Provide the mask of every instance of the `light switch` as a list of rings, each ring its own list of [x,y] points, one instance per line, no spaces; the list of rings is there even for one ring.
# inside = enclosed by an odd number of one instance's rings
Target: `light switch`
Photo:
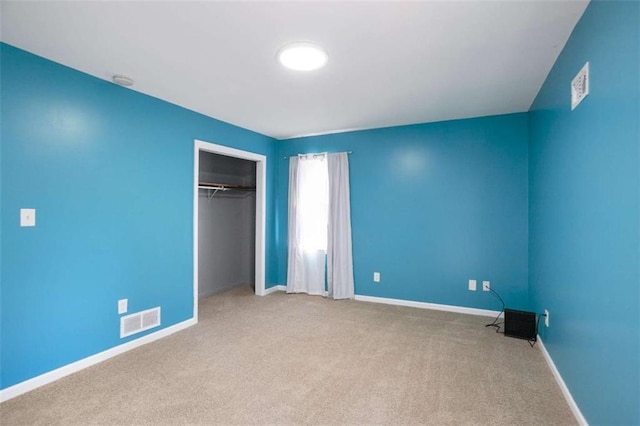
[[[128,299],[122,299],[118,301],[118,314],[123,314],[127,312],[128,310]]]
[[[378,272],[374,272],[373,277],[373,281],[376,282],[380,282],[380,273]]]
[[[20,226],[23,227],[35,227],[36,225],[36,210],[34,209],[20,209]]]

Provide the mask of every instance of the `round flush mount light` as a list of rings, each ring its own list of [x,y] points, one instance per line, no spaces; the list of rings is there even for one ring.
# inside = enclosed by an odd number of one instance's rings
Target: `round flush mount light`
[[[134,81],[130,78],[126,76],[122,75],[115,75],[112,77],[112,81],[116,84],[126,87],[132,86]]]
[[[328,56],[325,50],[316,44],[308,42],[294,42],[286,45],[279,49],[277,56],[279,62],[284,66],[290,69],[298,71],[312,71],[322,67],[328,62]]]

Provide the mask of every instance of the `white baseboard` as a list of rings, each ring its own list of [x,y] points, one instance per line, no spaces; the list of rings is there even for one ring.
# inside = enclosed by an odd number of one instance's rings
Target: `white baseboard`
[[[190,319],[182,322],[120,345],[64,366],[14,385],[0,391],[0,402],[3,402],[74,373],[141,346],[150,343],[197,324],[197,320]]]
[[[430,303],[388,298],[360,295],[355,295],[354,300],[359,301],[392,305],[444,311],[482,316],[493,317],[498,315],[501,311],[488,310],[448,305]],[[276,285],[265,290],[264,296],[277,291],[286,291],[286,285]]]
[[[497,311],[456,306],[413,301],[378,297],[359,295],[355,295],[355,300],[360,301],[385,304],[401,306],[435,310],[459,313],[482,316],[495,317],[501,312]]]
[[[551,357],[546,349],[539,335],[537,337],[539,346],[548,365],[555,379],[561,390],[563,395],[578,423],[581,425],[587,426],[588,423],[582,413],[572,396],[567,386],[555,365]]]
[[[277,291],[286,291],[286,286],[284,285],[276,285],[266,289],[265,290],[261,295],[264,296],[268,295]]]

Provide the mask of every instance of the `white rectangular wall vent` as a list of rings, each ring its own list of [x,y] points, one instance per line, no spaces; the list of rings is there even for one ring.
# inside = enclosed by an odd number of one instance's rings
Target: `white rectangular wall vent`
[[[120,318],[120,337],[122,338],[159,326],[161,322],[161,310],[159,306],[151,309],[124,316]]]
[[[589,62],[587,62],[580,71],[574,78],[571,83],[571,109],[574,110],[580,103],[589,93]]]

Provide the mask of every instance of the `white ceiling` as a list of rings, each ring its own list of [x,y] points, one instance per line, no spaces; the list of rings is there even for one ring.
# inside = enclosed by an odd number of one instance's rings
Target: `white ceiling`
[[[136,80],[133,89],[193,110],[279,139],[297,136],[527,111],[569,35],[588,4],[586,0],[560,1],[502,1],[376,2],[182,2],[178,1],[126,2],[22,2],[2,1],[1,40],[7,43],[103,79],[110,79],[113,74],[124,74]],[[303,40],[318,42],[329,52],[327,67],[309,74],[286,70],[276,62],[276,51],[285,43]]]

